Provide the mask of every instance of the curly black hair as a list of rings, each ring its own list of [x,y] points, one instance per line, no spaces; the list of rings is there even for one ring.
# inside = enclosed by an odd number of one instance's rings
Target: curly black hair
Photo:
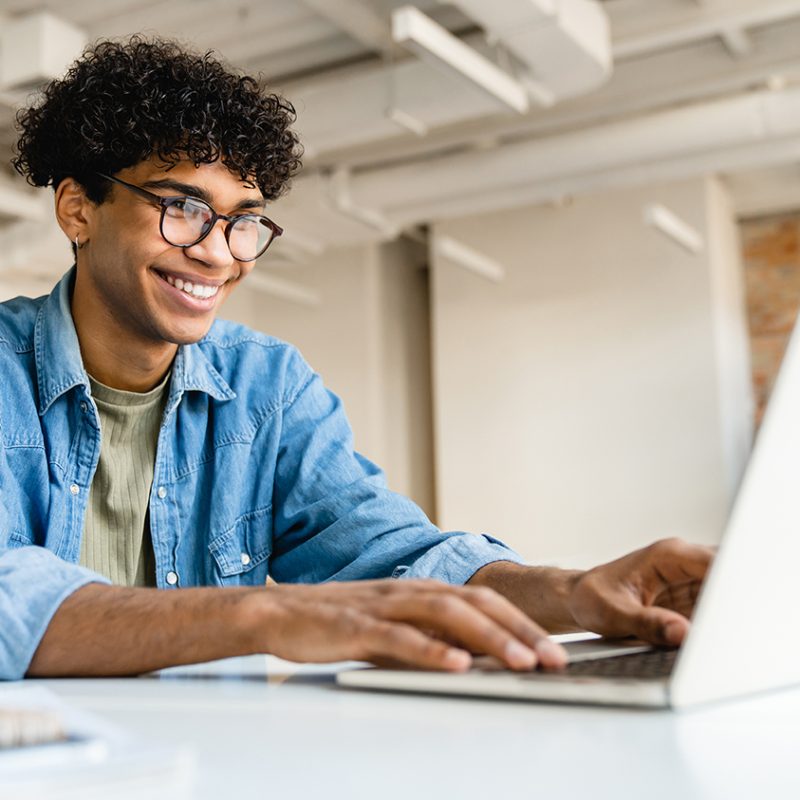
[[[236,72],[216,59],[212,52],[194,53],[177,42],[135,35],[122,42],[104,40],[89,46],[63,77],[48,84],[34,105],[17,113],[19,136],[12,165],[31,185],[57,188],[62,180],[70,176],[83,186],[92,202],[99,203],[106,199],[110,185],[96,176],[100,172],[113,175],[154,155],[170,166],[187,157],[197,165],[219,160],[244,181],[253,181],[267,200],[278,198],[300,166],[302,151],[297,136],[290,128],[296,117],[294,107],[282,97],[262,91],[256,78]]]

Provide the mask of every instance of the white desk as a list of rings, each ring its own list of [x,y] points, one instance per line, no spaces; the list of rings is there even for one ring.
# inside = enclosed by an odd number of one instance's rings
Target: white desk
[[[251,798],[381,798],[591,798],[750,799],[800,798],[800,689],[682,713],[577,707],[502,701],[370,693],[341,689],[332,682],[332,667],[299,667],[268,657],[258,656],[172,670],[139,679],[38,681],[71,703],[100,715],[148,739],[192,747],[198,757],[197,798],[204,800]]]

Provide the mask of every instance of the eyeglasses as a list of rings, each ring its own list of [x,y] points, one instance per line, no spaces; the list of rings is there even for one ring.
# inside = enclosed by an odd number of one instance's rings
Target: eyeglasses
[[[245,262],[255,260],[265,252],[273,240],[283,233],[283,229],[265,216],[253,214],[231,215],[218,214],[206,201],[190,196],[161,196],[112,176],[96,173],[100,177],[126,188],[161,209],[160,232],[164,240],[171,245],[183,248],[191,247],[206,238],[220,219],[227,221],[224,234],[233,259]]]

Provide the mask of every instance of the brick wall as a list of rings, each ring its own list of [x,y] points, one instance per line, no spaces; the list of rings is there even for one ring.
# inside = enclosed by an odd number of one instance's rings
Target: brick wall
[[[756,408],[756,425],[760,422],[780,365],[800,304],[800,211],[790,214],[742,221],[740,226],[742,238]]]

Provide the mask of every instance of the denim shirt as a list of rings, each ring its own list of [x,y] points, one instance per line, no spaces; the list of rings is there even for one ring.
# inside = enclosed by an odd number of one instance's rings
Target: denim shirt
[[[340,403],[292,346],[234,323],[217,320],[201,342],[178,348],[168,398],[160,429],[149,508],[158,587],[263,585],[269,573],[277,582],[316,582],[391,577],[429,577],[462,585],[483,565],[498,560],[521,561],[518,555],[490,536],[439,531],[413,502],[387,489],[381,470],[353,450],[351,430]],[[3,377],[0,422],[0,679],[22,678],[55,610],[70,594],[87,583],[108,581],[78,564],[85,511],[101,447],[101,431],[70,310],[74,267],[46,298],[19,298],[0,304],[0,367]]]

